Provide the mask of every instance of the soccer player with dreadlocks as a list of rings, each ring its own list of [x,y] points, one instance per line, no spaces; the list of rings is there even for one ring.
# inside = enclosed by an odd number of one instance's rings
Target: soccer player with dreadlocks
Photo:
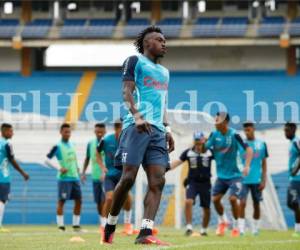
[[[141,163],[147,175],[148,183],[148,189],[144,201],[144,213],[140,232],[135,241],[136,244],[147,244],[166,245],[167,243],[161,241],[152,235],[152,231],[155,217],[160,203],[162,192],[165,182],[165,173],[168,166],[169,168],[169,157],[168,153],[174,150],[174,141],[170,132],[166,118],[166,102],[169,79],[169,71],[158,62],[164,55],[166,51],[166,41],[164,36],[159,28],[151,26],[142,31],[137,38],[135,42],[136,48],[140,54],[137,56],[131,56],[124,62],[122,79],[123,83],[123,97],[129,109],[128,113],[123,120],[123,129],[115,159],[115,166],[123,166],[123,171],[122,176],[114,191],[113,200],[105,228],[102,242],[107,243],[112,243],[119,213],[124,203],[128,193],[135,181]]]

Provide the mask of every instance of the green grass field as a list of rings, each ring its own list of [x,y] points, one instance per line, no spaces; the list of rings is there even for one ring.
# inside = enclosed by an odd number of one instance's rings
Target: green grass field
[[[62,249],[73,249],[71,250],[82,249],[88,250],[97,249],[118,249],[122,250],[141,249],[147,250],[154,249],[167,249],[210,250],[234,250],[238,249],[243,250],[251,249],[260,250],[275,250],[279,249],[292,250],[300,249],[300,238],[292,238],[292,231],[284,232],[263,231],[260,236],[247,235],[237,238],[231,238],[230,236],[216,237],[211,231],[209,237],[185,237],[182,230],[176,230],[168,228],[160,229],[159,235],[161,239],[172,243],[172,246],[168,247],[144,246],[134,245],[134,236],[123,236],[119,233],[116,234],[113,246],[99,245],[99,235],[96,227],[89,226],[85,228],[88,232],[79,234],[73,233],[69,227],[69,232],[61,233],[57,231],[56,227],[52,226],[10,226],[6,227],[12,232],[6,233],[0,233],[0,250],[21,249],[40,249],[44,250],[53,249],[57,250]],[[70,239],[75,236],[80,236],[86,242],[70,242]]]

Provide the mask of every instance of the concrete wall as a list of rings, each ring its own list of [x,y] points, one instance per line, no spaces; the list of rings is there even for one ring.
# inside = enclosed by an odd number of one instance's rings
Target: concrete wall
[[[21,68],[20,51],[9,48],[0,48],[0,72],[15,71],[20,71]]]
[[[243,70],[284,70],[286,66],[286,54],[285,50],[275,46],[258,46],[256,47],[183,47],[179,47],[169,48],[167,54],[163,60],[163,64],[172,70],[194,71],[205,70],[211,71]]]

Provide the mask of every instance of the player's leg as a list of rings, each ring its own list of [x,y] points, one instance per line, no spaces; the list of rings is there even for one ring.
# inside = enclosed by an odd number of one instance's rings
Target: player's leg
[[[127,198],[124,203],[123,207],[124,213],[124,226],[123,233],[127,235],[132,235],[133,233],[133,226],[131,220],[132,222],[132,197],[130,193],[128,193]]]
[[[227,192],[228,188],[227,182],[218,178],[215,183],[213,189],[213,201],[215,209],[218,215],[218,226],[216,231],[216,235],[221,236],[223,236],[224,235],[228,225],[228,220],[224,211],[224,208],[221,201],[225,193]]]
[[[165,174],[166,168],[160,165],[149,165],[144,167],[147,176],[148,184],[148,189],[144,199],[144,211],[142,223],[140,232],[136,240],[136,244],[149,244],[146,239],[149,239],[149,236],[152,236],[152,232],[154,224],[154,219],[156,215],[160,202],[163,188],[165,183]]]
[[[202,183],[200,184],[198,192],[200,196],[200,206],[201,206],[203,211],[202,216],[202,225],[200,230],[200,234],[203,236],[207,236],[207,230],[209,225],[210,219],[210,212],[211,194],[211,183],[209,182],[205,183]]]
[[[186,236],[190,236],[193,232],[192,221],[192,211],[194,203],[195,198],[197,194],[195,189],[195,185],[193,183],[189,183],[186,187],[186,193],[185,210],[186,226],[186,230],[185,234]]]
[[[102,226],[102,230],[103,230],[106,222],[106,217],[104,213],[105,196],[103,190],[102,183],[99,181],[93,181],[93,188],[94,200],[97,207],[97,210],[99,218],[100,230]]]
[[[240,214],[239,227],[240,233],[242,236],[245,232],[245,212],[247,203],[247,199],[249,191],[249,185],[243,183],[240,195]]]
[[[258,235],[259,231],[260,219],[261,216],[260,203],[262,200],[262,191],[259,190],[259,185],[257,184],[253,184],[255,185],[251,185],[251,194],[253,202],[253,220],[252,231],[253,235]]]
[[[70,195],[70,189],[68,183],[69,182],[59,181],[58,184],[58,194],[57,211],[57,217],[56,217],[58,229],[63,232],[64,230],[65,232],[64,217],[64,205],[66,200]]]
[[[81,189],[79,181],[75,181],[77,182],[71,182],[72,188],[70,199],[73,199],[74,201],[73,218],[72,222],[73,228],[75,232],[79,232],[81,231],[80,222],[81,208],[82,200],[82,196]]]
[[[229,201],[231,206],[233,221],[231,236],[234,237],[235,237],[240,235],[238,225],[238,221],[240,217],[240,208],[239,201],[242,185],[240,177],[229,181]]]
[[[300,207],[299,203],[300,199],[300,183],[291,181],[289,187],[288,186],[287,203],[288,207],[294,212],[295,222],[295,231],[293,235],[293,236],[300,237]]]
[[[0,232],[9,232],[9,230],[3,228],[3,220],[5,209],[5,207],[9,198],[10,188],[10,183],[0,183]]]

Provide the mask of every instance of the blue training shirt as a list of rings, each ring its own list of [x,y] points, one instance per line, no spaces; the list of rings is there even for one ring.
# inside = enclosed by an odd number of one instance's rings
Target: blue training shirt
[[[292,176],[291,174],[291,170],[294,168],[296,163],[300,156],[300,139],[296,137],[295,137],[290,141],[289,150],[289,159],[288,163],[289,173],[289,180],[292,181],[300,181],[300,173],[298,172],[296,176]]]
[[[100,154],[103,151],[105,155],[105,165],[108,170],[108,171],[106,174],[106,176],[117,176],[121,174],[121,170],[117,168],[116,167],[114,164],[114,160],[115,156],[118,146],[119,143],[117,138],[116,137],[115,132],[104,137],[99,144],[97,148],[97,150]]]
[[[231,128],[229,128],[226,134],[223,135],[220,131],[216,130],[210,134],[209,138],[205,144],[205,149],[211,149],[213,153],[216,163],[217,173],[217,177],[221,179],[229,179],[238,178],[242,176],[240,167],[238,163],[239,159],[239,151],[248,147],[243,141],[239,134],[237,134],[235,130]]]
[[[262,161],[266,158],[268,157],[268,152],[266,143],[264,141],[257,139],[253,140],[246,140],[247,145],[251,147],[253,151],[253,157],[251,161],[250,170],[248,176],[244,176],[243,183],[248,184],[258,184],[262,181],[261,176],[262,178]],[[245,164],[246,155],[244,150],[241,155],[241,157],[243,165]]]
[[[127,58],[123,65],[123,81],[135,81],[135,90],[133,94],[136,105],[138,110],[145,120],[151,124],[155,126],[162,131],[165,131],[165,128],[163,124],[163,118],[164,112],[166,108],[167,95],[169,80],[169,72],[166,68],[159,64],[154,63],[149,59],[143,55],[133,56]],[[124,117],[123,122],[123,129],[127,128],[127,127],[135,122],[132,115],[129,111],[128,114]]]
[[[0,138],[0,183],[9,183],[10,181],[10,163],[9,163],[13,158],[14,160],[14,156],[13,152],[12,147],[9,143],[5,138]]]

